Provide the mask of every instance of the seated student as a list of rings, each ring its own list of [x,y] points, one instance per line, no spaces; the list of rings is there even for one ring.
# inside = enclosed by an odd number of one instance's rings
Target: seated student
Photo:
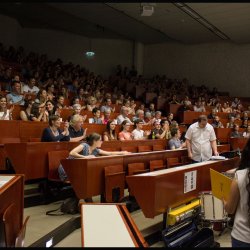
[[[112,106],[112,103],[111,98],[106,98],[104,102],[105,105],[101,106],[100,110],[102,110],[100,111],[104,113],[107,109],[108,110],[111,112],[115,112],[115,107],[112,108],[111,104]]]
[[[235,118],[236,117],[232,116],[229,118],[229,122],[226,124],[226,128],[233,128],[235,124]]]
[[[82,128],[83,122],[83,117],[81,115],[77,114],[73,115],[70,121],[70,124],[68,129],[69,131],[70,141],[72,142],[76,142],[84,140],[86,136],[87,128],[85,129]]]
[[[216,115],[211,125],[215,128],[224,128],[224,127],[221,121],[220,120],[219,116],[217,115]]]
[[[250,125],[248,125],[246,129],[247,130],[243,132],[243,137],[245,138],[249,138],[250,136]]]
[[[186,143],[180,140],[181,136],[180,130],[176,128],[172,128],[171,133],[172,138],[170,139],[168,143],[169,149],[171,149],[171,150],[184,148],[186,147]]]
[[[47,117],[45,113],[45,103],[36,103],[36,102],[32,104],[31,110],[31,114],[30,116],[32,121],[41,122],[39,121],[47,122]]]
[[[107,124],[108,122],[109,120],[110,122],[111,110],[110,109],[106,109],[104,112],[103,121],[102,119],[103,124]]]
[[[0,120],[12,120],[12,114],[14,107],[14,106],[13,104],[9,110],[7,107],[7,102],[6,97],[1,97],[0,100]]]
[[[59,95],[57,98],[56,107],[57,108],[61,109],[66,107],[64,103],[65,98],[64,97],[63,95]]]
[[[223,104],[222,111],[222,112],[227,113],[232,113],[232,109],[229,104],[230,103],[226,102]]]
[[[34,102],[33,100],[25,100],[24,108],[26,109],[20,111],[20,116],[21,120],[26,121],[31,121],[32,119],[31,111],[32,107],[32,106]]]
[[[24,105],[24,95],[21,94],[21,83],[16,81],[13,83],[12,90],[9,94],[6,95],[7,101],[7,102],[11,104],[15,104]]]
[[[81,113],[81,111],[82,109],[80,104],[75,104],[72,106],[73,110],[73,114],[72,115],[68,117],[68,121],[70,121],[73,115],[77,114],[80,115]],[[83,122],[86,120],[87,116],[88,115],[81,116],[83,117]]]
[[[97,133],[93,133],[86,137],[86,143],[82,143],[78,146],[71,150],[69,154],[71,158],[92,158],[101,155],[105,156],[118,155],[125,155],[130,153],[126,151],[105,151],[101,149],[100,148],[102,144],[101,135],[100,135]]]
[[[159,134],[160,135],[156,135],[156,138],[161,139],[170,139],[171,137],[170,128],[169,123],[167,119],[162,119],[160,123],[161,127]]]
[[[94,117],[89,119],[89,123],[96,124],[103,124],[103,118],[104,117],[100,118],[101,113],[99,108],[93,108],[92,112]]]
[[[41,139],[41,142],[53,142],[66,141],[70,141],[69,131],[68,129],[69,125],[68,122],[65,122],[63,131],[60,129],[61,119],[58,115],[52,115],[50,116],[49,117],[49,127],[45,128],[43,131]]]
[[[238,124],[234,124],[233,128],[233,132],[232,130],[230,137],[237,138],[242,137],[243,136],[241,132],[239,132],[239,125]]]
[[[120,115],[118,115],[116,119],[117,119],[117,122],[119,125],[123,123],[122,122],[125,120],[129,122],[129,124],[133,124],[132,123],[129,117],[128,118],[129,109],[127,107],[123,106],[122,106],[120,111]]]
[[[246,129],[248,126],[248,122],[249,124],[248,120],[243,120],[241,126],[239,127],[244,128]]]
[[[149,135],[149,139],[157,139],[159,138],[161,133],[162,133],[161,126],[160,122],[156,121],[153,123],[153,129],[151,130],[151,134]]]
[[[100,148],[102,144],[101,135],[100,135],[96,133],[92,133],[86,137],[86,143],[84,142],[79,145],[70,151],[69,155],[69,159],[82,158],[93,158],[101,155],[105,156],[118,155],[125,155],[130,153],[126,151],[110,151],[112,152],[102,150]],[[64,181],[67,179],[67,176],[61,164],[60,164],[58,168],[58,172],[61,180]],[[91,197],[84,200],[86,200],[91,201]]]
[[[139,119],[135,120],[134,124],[135,128],[132,132],[132,136],[134,140],[140,140],[147,139],[151,132],[152,131],[145,131],[142,129],[143,125],[143,120]]]
[[[170,126],[171,124],[174,120],[173,117],[174,119],[174,114],[170,112],[167,117],[167,119],[169,123]]]
[[[103,139],[104,141],[108,141],[117,140],[117,135],[115,130],[116,124],[115,120],[109,120],[107,123],[106,130],[103,134]]]
[[[133,138],[131,132],[129,132],[130,128],[130,124],[129,121],[125,120],[124,120],[121,125],[121,130],[119,134],[118,135],[119,140],[132,140]]]
[[[204,106],[202,105],[200,101],[197,101],[194,106],[193,108],[195,112],[206,112],[206,110]]]

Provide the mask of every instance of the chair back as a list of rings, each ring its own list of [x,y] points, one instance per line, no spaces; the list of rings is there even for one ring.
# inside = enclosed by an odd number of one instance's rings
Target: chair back
[[[69,154],[69,151],[65,150],[60,150],[58,151],[49,151],[48,154],[48,162],[49,168],[48,179],[52,181],[61,181],[59,177],[58,170],[59,164],[60,166],[60,161],[67,158]]]

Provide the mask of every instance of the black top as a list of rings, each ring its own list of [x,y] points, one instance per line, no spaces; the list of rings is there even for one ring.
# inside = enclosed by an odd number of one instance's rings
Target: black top
[[[82,128],[78,131],[77,131],[71,126],[69,126],[68,131],[69,129],[69,134],[70,138],[73,138],[83,136],[84,132],[84,129]]]
[[[42,135],[41,142],[53,142],[66,141],[70,141],[70,137],[69,135],[67,136],[63,135],[61,129],[58,129],[58,136],[55,136],[51,130],[50,127],[48,127],[44,129]]]

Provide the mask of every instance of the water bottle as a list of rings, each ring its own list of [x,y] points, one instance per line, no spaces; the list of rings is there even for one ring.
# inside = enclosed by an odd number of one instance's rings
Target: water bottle
[[[155,132],[152,132],[152,139],[155,139]]]

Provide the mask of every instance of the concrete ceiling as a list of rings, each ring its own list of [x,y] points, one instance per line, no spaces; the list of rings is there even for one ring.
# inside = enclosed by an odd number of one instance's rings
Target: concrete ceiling
[[[186,44],[195,44],[200,43],[222,41],[222,39],[212,32],[199,22],[172,3],[154,3],[154,12],[152,16],[145,17],[140,15],[140,3],[38,3],[29,3],[0,3],[0,13],[17,19],[23,27],[53,29],[60,30],[94,38],[101,38],[124,39],[135,40],[147,44],[170,42],[178,42]],[[250,42],[250,33],[248,29],[250,25],[250,3],[186,3],[187,6],[192,9],[217,29],[227,36],[229,40],[235,43],[242,44]]]

